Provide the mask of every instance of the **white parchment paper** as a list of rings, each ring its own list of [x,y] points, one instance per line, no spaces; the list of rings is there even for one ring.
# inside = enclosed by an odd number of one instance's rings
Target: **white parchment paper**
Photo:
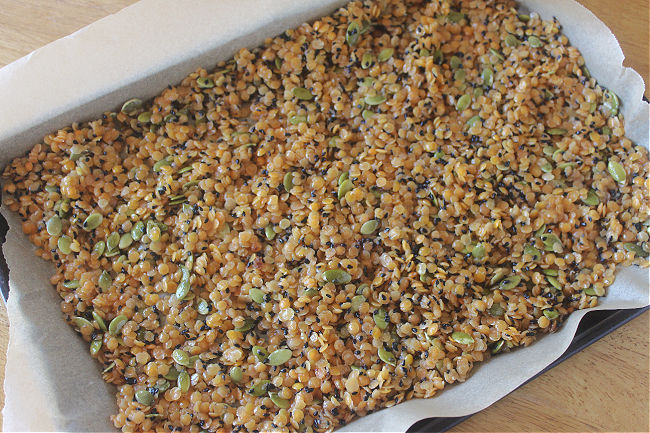
[[[211,68],[219,60],[229,58],[239,47],[255,47],[265,38],[332,11],[346,0],[142,0],[136,4],[32,53],[0,70],[0,166],[29,149],[46,134],[77,120],[88,120],[116,107],[130,97],[151,97],[200,66]],[[11,226],[3,249],[10,271],[10,296],[7,305],[10,323],[10,333],[5,382],[4,431],[114,431],[108,416],[116,411],[114,388],[102,382],[99,367],[87,354],[88,347],[61,318],[58,295],[48,281],[54,267],[34,256],[32,245],[22,233],[18,218],[1,209]],[[479,366],[465,383],[448,387],[437,397],[427,400],[413,400],[367,416],[345,427],[344,431],[404,431],[414,422],[427,417],[467,415],[485,408],[510,392],[558,358],[570,344],[579,322],[587,311],[580,311],[572,314],[557,333],[544,337],[528,348],[499,356]],[[628,137],[647,148],[649,140],[649,105],[642,101],[644,82],[634,70],[622,67],[623,53],[612,32],[590,12],[572,0],[523,0],[522,8],[537,12],[545,19],[558,18],[571,42],[580,49],[593,76],[620,96]],[[649,304],[649,270],[634,267],[622,269],[598,309],[636,308]]]

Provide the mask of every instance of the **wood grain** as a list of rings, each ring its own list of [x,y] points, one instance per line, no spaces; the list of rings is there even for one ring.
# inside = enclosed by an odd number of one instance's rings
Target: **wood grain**
[[[649,431],[649,334],[650,314],[646,313],[586,349],[453,429],[457,432],[464,431]],[[80,28],[135,2],[130,0],[0,0],[0,67],[5,65],[50,42],[79,30]],[[579,0],[607,24],[620,41],[626,56],[625,64],[636,69],[646,80],[646,96],[650,95],[648,32],[649,0]],[[0,309],[0,381],[4,381],[4,369],[9,326],[4,305]],[[4,394],[0,391],[0,408],[4,403]]]

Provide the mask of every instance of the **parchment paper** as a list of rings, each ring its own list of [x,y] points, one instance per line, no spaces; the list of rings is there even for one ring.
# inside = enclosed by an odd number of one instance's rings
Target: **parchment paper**
[[[142,0],[136,4],[32,53],[0,70],[0,166],[29,149],[47,133],[77,120],[89,120],[135,96],[146,98],[155,95],[167,84],[176,82],[200,66],[211,68],[219,60],[229,58],[240,46],[254,47],[270,36],[332,11],[346,0]],[[60,298],[48,281],[54,267],[35,257],[32,245],[22,233],[18,218],[1,209],[11,228],[3,248],[10,270],[10,296],[7,305],[10,324],[10,334],[5,383],[4,431],[114,431],[108,416],[116,411],[114,388],[102,382],[99,367],[89,356],[87,345],[62,319],[59,307]],[[467,415],[483,409],[504,396],[548,365],[563,353],[570,343],[580,320],[588,312],[584,310],[572,314],[556,334],[545,336],[528,348],[501,355],[479,366],[465,383],[447,387],[439,396],[428,400],[413,400],[365,417],[345,427],[344,431],[405,431],[413,422],[427,417]],[[628,137],[648,148],[649,106],[641,100],[644,89],[642,78],[633,70],[622,67],[623,54],[612,32],[590,12],[572,0],[523,0],[521,6],[546,18],[557,17],[573,45],[580,49],[593,76],[620,96]],[[634,267],[622,269],[598,309],[636,308],[650,304],[648,270]]]

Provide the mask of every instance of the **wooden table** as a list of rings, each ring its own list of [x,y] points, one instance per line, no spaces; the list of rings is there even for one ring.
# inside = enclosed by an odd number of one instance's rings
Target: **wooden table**
[[[458,426],[452,431],[612,431],[650,431],[649,418],[649,314],[645,313],[628,324]],[[133,3],[135,0],[0,0],[0,67],[54,40],[67,35],[90,23]],[[627,57],[625,64],[634,67],[646,80],[646,96],[650,96],[649,88],[648,29],[648,0],[626,0],[615,2],[608,0],[579,0],[605,22],[617,36]],[[8,323],[4,305],[0,310],[0,380],[4,379],[5,354],[8,338]],[[0,406],[5,399],[0,391]]]

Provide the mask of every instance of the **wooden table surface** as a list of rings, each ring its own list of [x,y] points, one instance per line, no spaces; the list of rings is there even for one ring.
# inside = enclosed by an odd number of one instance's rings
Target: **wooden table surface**
[[[649,431],[649,324],[650,316],[647,312],[634,320],[490,407],[457,426],[452,431]],[[0,0],[0,67],[5,65],[54,40],[67,35],[134,2],[130,0]],[[635,68],[646,80],[646,96],[650,96],[648,32],[649,0],[579,0],[605,22],[618,38],[627,57],[625,64]],[[8,336],[8,322],[3,303],[0,309],[0,380],[4,380],[4,369]],[[0,405],[4,404],[4,395],[0,390]]]

